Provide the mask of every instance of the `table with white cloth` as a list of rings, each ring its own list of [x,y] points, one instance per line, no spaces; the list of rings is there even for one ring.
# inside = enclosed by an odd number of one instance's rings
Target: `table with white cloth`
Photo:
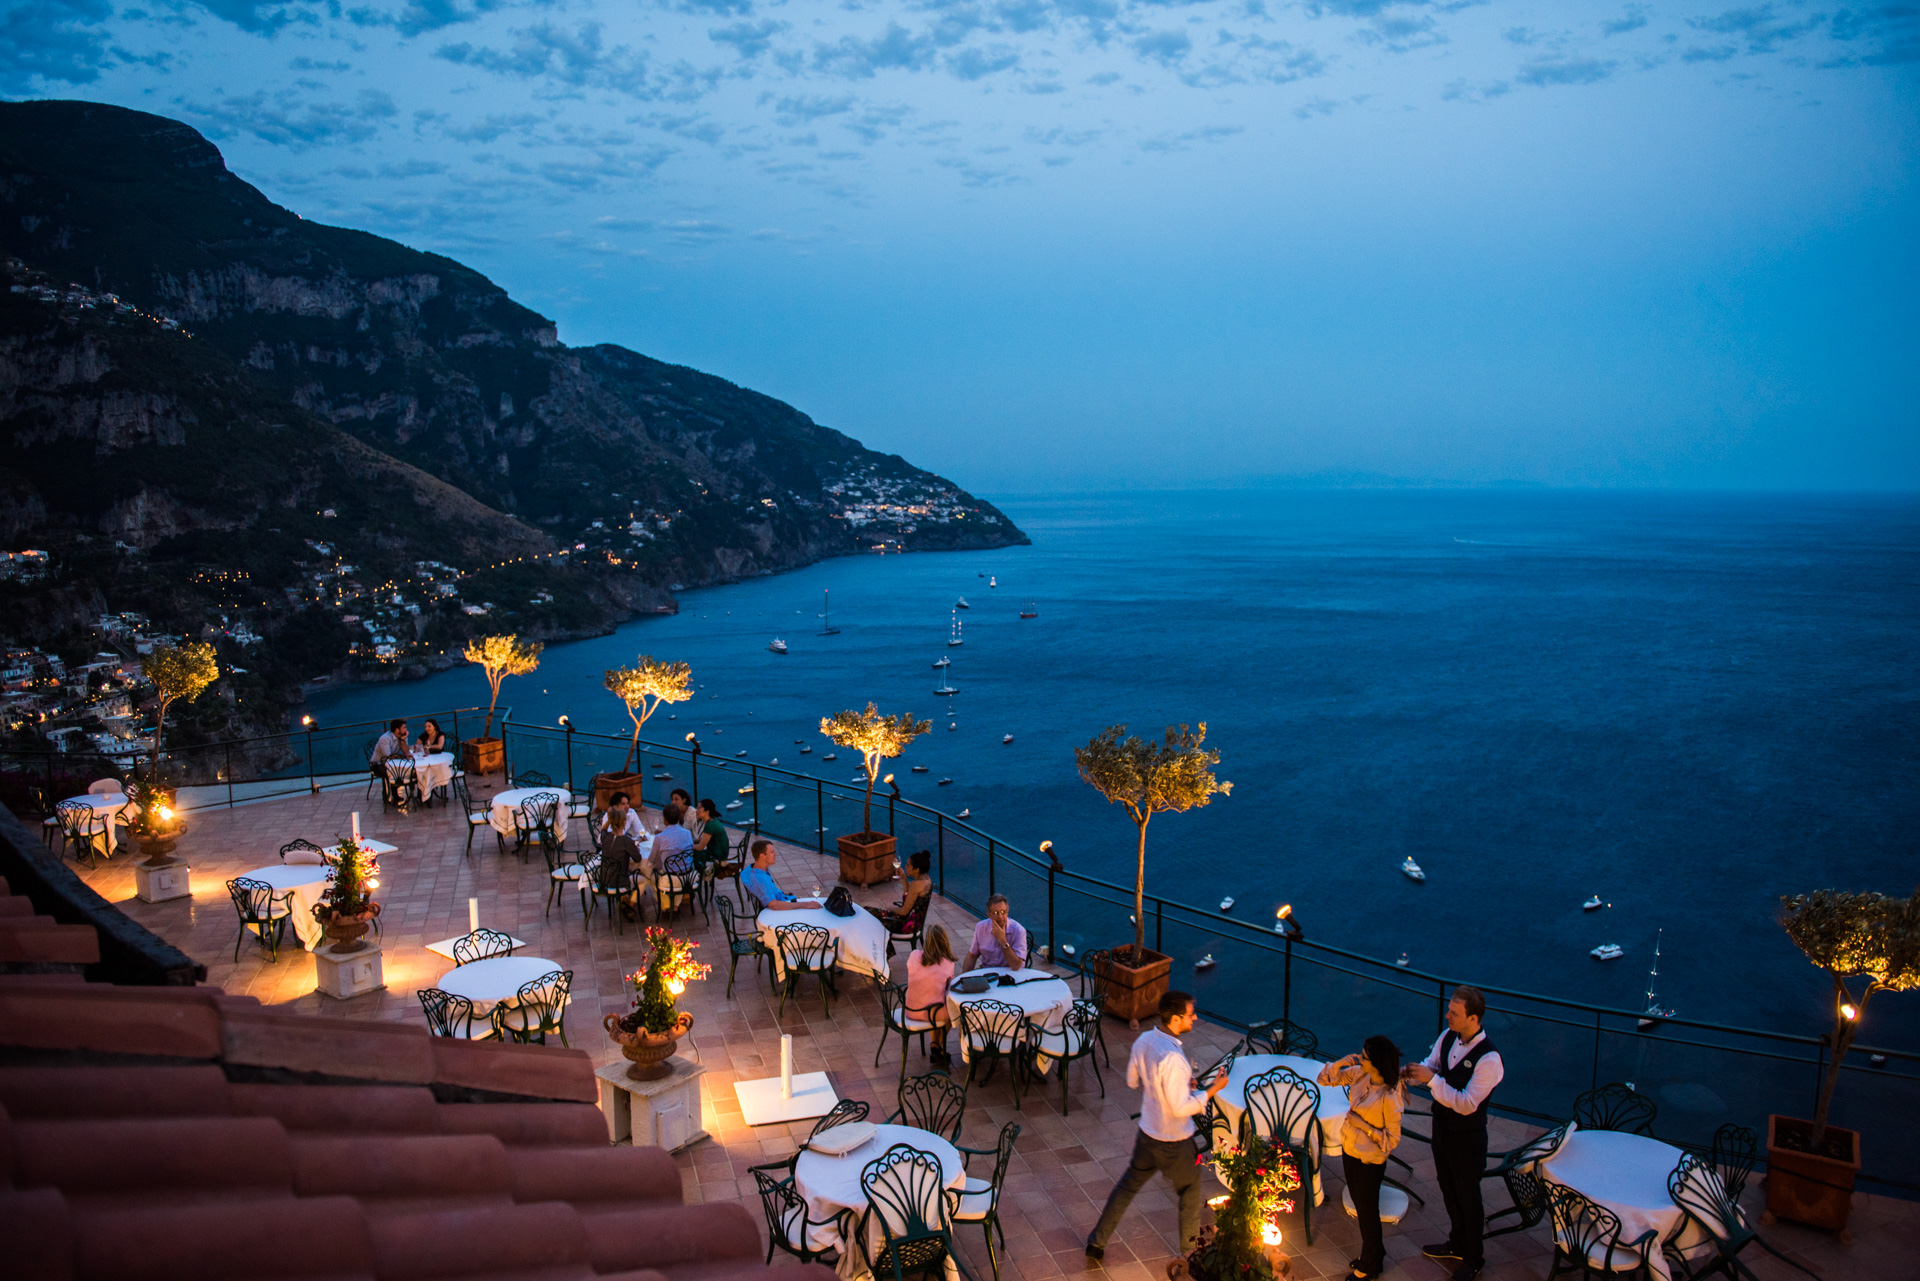
[[[1018,1006],[1025,1012],[1028,1020],[1048,1032],[1059,1033],[1074,1001],[1072,989],[1066,981],[1045,971],[1030,969],[1013,970],[1003,967],[981,967],[966,974],[1008,975],[1020,981],[1013,985],[997,985],[979,993],[955,992],[950,984],[947,994],[948,1013],[954,1027],[960,1027],[961,1005],[976,1001],[991,1000]],[[965,1035],[960,1038],[962,1062],[970,1062],[970,1055]]]
[[[540,957],[498,956],[475,961],[458,966],[441,977],[436,985],[440,990],[466,998],[472,1003],[475,1023],[481,1022],[489,1017],[494,1006],[499,1004],[516,1005],[521,987],[566,967],[549,959]]]
[[[1339,1086],[1317,1085],[1317,1077],[1327,1064],[1306,1057],[1291,1055],[1241,1055],[1234,1060],[1227,1084],[1214,1098],[1227,1126],[1225,1133],[1215,1130],[1215,1151],[1237,1151],[1240,1122],[1246,1107],[1246,1090],[1251,1079],[1282,1066],[1296,1073],[1319,1090],[1320,1101],[1317,1116],[1320,1129],[1320,1163],[1342,1154],[1342,1127],[1350,1109],[1346,1089]],[[1317,1175],[1314,1192],[1316,1206],[1324,1200],[1324,1189]],[[1289,1137],[1292,1142],[1303,1143],[1306,1135],[1296,1134]]]
[[[1659,1243],[1678,1233],[1686,1216],[1669,1193],[1666,1181],[1684,1154],[1679,1148],[1647,1136],[1619,1131],[1576,1129],[1539,1168],[1548,1179],[1576,1191],[1610,1211],[1620,1220],[1622,1246],[1652,1229],[1657,1235],[1648,1257],[1655,1275],[1664,1281],[1672,1275]]]
[[[490,801],[489,821],[494,830],[503,837],[514,837],[517,831],[516,820],[520,805],[537,796],[553,797],[557,802],[553,820],[553,829],[556,840],[564,843],[571,795],[566,789],[549,786],[505,790],[494,795]]]
[[[129,797],[122,793],[90,794],[69,798],[70,801],[86,805],[95,812],[87,821],[90,839],[101,854],[111,856],[117,846],[115,823],[117,818],[130,809]]]
[[[802,1149],[794,1165],[793,1186],[806,1203],[808,1218],[816,1223],[830,1220],[842,1210],[853,1210],[852,1221],[856,1230],[869,1205],[860,1179],[865,1166],[902,1142],[939,1158],[947,1189],[963,1189],[967,1178],[961,1153],[950,1141],[923,1129],[895,1124],[877,1124],[874,1136],[857,1148],[838,1156]],[[842,1240],[837,1273],[848,1281],[871,1277],[866,1256],[854,1240]],[[878,1221],[869,1223],[868,1251],[877,1253],[882,1240]],[[949,1278],[958,1275],[951,1257],[947,1265]]]
[[[271,886],[275,896],[289,896],[291,925],[302,946],[309,951],[315,950],[325,941],[324,928],[314,915],[313,911],[333,874],[333,868],[323,864],[282,864],[262,867],[239,873],[238,879],[260,882]]]
[[[825,927],[839,944],[838,966],[851,972],[886,979],[890,968],[887,953],[890,936],[886,925],[864,907],[854,903],[853,916],[839,917],[821,908],[787,910],[765,909],[757,915],[756,922],[762,942],[773,952],[776,979],[784,979],[786,967],[775,932],[777,927],[807,924]]]
[[[430,799],[436,791],[450,788],[455,757],[446,751],[438,753],[415,754],[408,757],[414,767],[417,786],[422,799]],[[401,758],[390,758],[388,768],[392,770],[394,761]]]

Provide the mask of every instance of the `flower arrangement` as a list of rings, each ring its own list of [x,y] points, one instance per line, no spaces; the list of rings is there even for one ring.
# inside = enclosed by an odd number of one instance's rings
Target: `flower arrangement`
[[[1217,1224],[1211,1230],[1203,1229],[1198,1247],[1184,1260],[1169,1266],[1170,1277],[1180,1268],[1184,1275],[1206,1281],[1268,1281],[1287,1274],[1290,1264],[1281,1250],[1280,1216],[1295,1211],[1293,1193],[1302,1188],[1298,1168],[1290,1154],[1272,1142],[1255,1137],[1233,1152],[1216,1151],[1213,1157],[1214,1168],[1229,1194],[1212,1200]]]
[[[170,862],[171,851],[186,827],[174,806],[175,791],[155,783],[130,781],[124,785],[130,802],[126,824],[129,835],[147,855],[150,866],[160,866]]]
[[[356,951],[365,945],[361,937],[381,910],[371,893],[379,886],[377,856],[352,837],[344,837],[335,848],[332,860],[334,871],[330,882],[313,909],[314,917],[326,926],[336,952]]]
[[[689,982],[706,978],[711,973],[711,965],[694,961],[693,954],[700,945],[689,939],[680,938],[664,927],[652,926],[645,931],[651,954],[647,963],[627,977],[635,992],[635,1010],[620,1020],[621,1030],[629,1032],[646,1031],[657,1035],[669,1032],[677,1023],[676,998],[684,992]]]

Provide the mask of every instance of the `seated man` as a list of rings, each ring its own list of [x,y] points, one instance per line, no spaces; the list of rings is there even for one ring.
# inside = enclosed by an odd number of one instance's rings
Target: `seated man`
[[[1011,919],[1008,899],[1004,895],[994,894],[987,900],[988,916],[976,924],[970,949],[961,968],[962,972],[987,967],[1001,967],[1013,970],[1023,969],[1029,952],[1029,941],[1024,927]]]
[[[609,808],[601,817],[599,827],[603,840],[609,836],[626,835],[642,848],[650,843],[651,838],[642,824],[639,813],[631,807],[628,794],[622,791],[613,793],[609,798]]]
[[[407,739],[408,733],[407,722],[403,717],[390,721],[389,730],[377,739],[368,763],[378,771],[383,768],[383,762],[394,757],[406,757],[408,753]]]
[[[678,801],[671,799],[662,811],[663,827],[653,840],[654,855],[657,866],[664,867],[666,858],[678,853],[691,853],[695,840],[686,827],[682,825],[685,814]]]
[[[801,900],[778,887],[773,880],[771,873],[776,860],[776,853],[771,840],[759,839],[751,845],[752,865],[741,873],[740,883],[744,891],[759,903],[761,910],[791,911],[821,907],[821,902],[813,899]]]

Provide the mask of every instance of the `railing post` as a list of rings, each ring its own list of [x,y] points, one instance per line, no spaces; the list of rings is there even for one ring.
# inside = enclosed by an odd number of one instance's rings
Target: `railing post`
[[[634,757],[634,765],[635,773],[639,781],[635,787],[636,794],[635,801],[636,808],[645,809],[644,786],[646,779],[646,770],[644,764],[644,746],[635,748]]]
[[[824,794],[824,786],[823,781],[816,778],[816,808],[817,826],[816,835],[817,851],[824,856],[825,851]]]
[[[574,733],[570,718],[566,726],[566,741],[567,790],[570,797],[574,789],[573,778],[572,737]]]
[[[937,813],[937,890],[944,897],[946,893],[944,881],[944,846],[945,840],[944,813]]]
[[[989,836],[988,854],[989,858],[988,875],[989,873],[989,899],[997,892],[996,883],[997,857],[996,859],[996,841]]]
[[[889,797],[888,803],[889,837],[895,836],[895,807],[897,799],[897,792]]]
[[[318,793],[313,754],[313,737],[310,717],[306,728],[307,748],[307,761],[309,769],[309,786],[310,794]]]
[[[230,741],[225,748],[225,769],[229,808],[234,807],[233,784],[233,774]]]
[[[1156,899],[1155,951],[1164,954],[1163,937],[1164,913],[1164,899]]]
[[[691,783],[691,793],[697,804],[700,791],[698,772],[698,760],[701,753],[697,746],[690,751]]]
[[[1437,980],[1438,990],[1436,1021],[1436,1036],[1445,1031],[1446,1027],[1445,1019],[1449,1001],[1445,980]]]
[[[1057,864],[1050,854],[1048,873],[1047,953],[1050,961],[1057,963],[1058,954],[1055,933],[1055,891]]]
[[[1602,1016],[1596,1009],[1595,1018],[1594,1047],[1590,1089],[1598,1088],[1599,1082],[1599,1065],[1602,1031]]]
[[[460,740],[458,715],[459,716],[457,708],[452,711],[452,717],[454,733],[453,737],[457,744]]]
[[[503,785],[511,787],[513,775],[511,768],[511,737],[509,732],[510,720],[510,708],[502,717],[501,731],[503,772]]]
[[[1291,982],[1291,967],[1294,942],[1291,932],[1284,937],[1283,1006],[1283,1023],[1290,1022]]]
[[[750,780],[752,788],[753,806],[753,823],[756,834],[760,829],[759,791],[758,784],[757,765],[750,765]]]

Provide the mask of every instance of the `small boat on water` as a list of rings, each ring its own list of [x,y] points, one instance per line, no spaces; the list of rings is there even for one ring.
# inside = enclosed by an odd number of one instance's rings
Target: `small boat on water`
[[[654,781],[672,781],[673,776],[667,773],[656,773],[653,777]]]
[[[738,751],[736,755],[739,757],[746,757],[749,753],[744,749]]]
[[[1419,882],[1424,882],[1427,876],[1412,856],[1407,856],[1400,866],[1400,870],[1410,879]]]
[[[1623,949],[1620,945],[1612,943],[1604,943],[1590,950],[1590,955],[1599,960],[1608,960],[1617,959],[1623,955]]]
[[[989,588],[997,588],[997,578],[990,575],[988,582]]]
[[[951,784],[954,780],[950,777],[942,777],[936,785],[943,786]]]
[[[1582,907],[1584,911],[1591,911],[1599,909],[1603,906],[1602,900],[1600,896],[1596,894],[1584,902],[1583,901]]]
[[[1219,906],[1220,912],[1227,912],[1231,910],[1236,900],[1231,896],[1224,897]]]
[[[769,764],[778,766],[779,762],[779,759],[780,758],[776,757],[771,758]]]
[[[940,684],[932,691],[938,696],[952,696],[958,692],[958,688],[952,685],[947,675],[943,673]]]
[[[1060,949],[1064,955],[1072,956],[1076,954],[1077,950],[1074,944],[1063,944]]]
[[[742,807],[744,803],[737,799],[726,802],[725,810],[730,811],[738,809]]]
[[[1019,614],[1020,619],[1029,619],[1038,617],[1038,613],[1035,601],[1028,600],[1023,606]]]
[[[1648,1004],[1637,1021],[1637,1025],[1640,1030],[1645,1030],[1665,1019],[1673,1017],[1676,1013],[1675,1009],[1662,1007],[1658,1003],[1655,989],[1658,981],[1658,965],[1663,929],[1656,934],[1656,949],[1650,973],[1649,986],[1646,995]]]
[[[785,803],[779,803],[774,806],[775,812],[783,812],[786,807]]]
[[[944,656],[932,664],[932,668],[939,669],[951,666],[951,658]]]
[[[788,647],[783,639],[776,638],[770,642],[768,649],[773,653],[783,655],[788,653]]]
[[[830,614],[830,589],[823,589],[823,610],[820,616],[823,621],[822,629],[818,634],[822,636],[836,635],[841,630],[831,625]]]
[[[970,818],[970,808],[963,808],[956,817],[963,819]]]
[[[801,746],[801,754],[810,754],[813,750],[811,746]]]
[[[965,599],[963,595],[957,599],[955,609],[970,609],[970,605]]]
[[[929,772],[929,766],[921,765],[917,764],[911,767],[911,772],[916,773],[924,773]]]
[[[949,731],[957,731],[957,722],[950,722],[948,727]]]
[[[1403,952],[1400,958],[1395,962],[1396,966],[1403,968],[1409,966],[1409,957],[1407,953]]]
[[[837,754],[830,752],[823,754],[822,760],[825,761],[832,761],[837,759]]]
[[[1002,744],[1011,744],[1014,740],[1014,736],[1010,733],[1003,735]]]
[[[1195,971],[1206,971],[1215,967],[1216,963],[1215,958],[1209,953],[1197,960],[1194,965]]]

